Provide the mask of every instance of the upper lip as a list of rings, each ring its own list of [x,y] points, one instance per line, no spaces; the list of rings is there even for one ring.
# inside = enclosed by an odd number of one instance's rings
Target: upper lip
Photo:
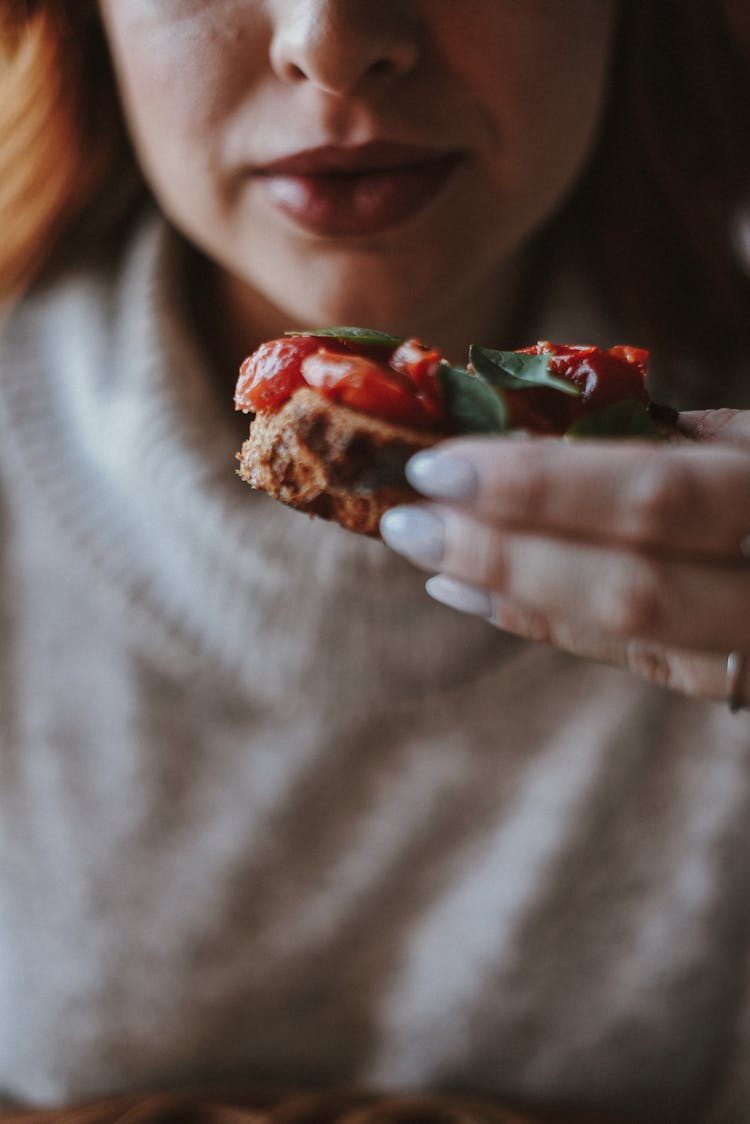
[[[401,169],[439,162],[460,156],[460,151],[453,149],[442,149],[380,141],[373,141],[362,144],[349,146],[328,144],[294,152],[253,168],[255,174],[267,176],[279,175],[296,176],[335,175],[352,175]]]

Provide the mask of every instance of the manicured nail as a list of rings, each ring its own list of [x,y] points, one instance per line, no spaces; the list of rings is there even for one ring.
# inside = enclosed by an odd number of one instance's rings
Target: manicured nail
[[[739,546],[740,554],[745,560],[750,561],[750,534],[747,534],[741,538]]]
[[[427,592],[433,599],[458,611],[487,619],[491,618],[493,614],[493,600],[491,595],[486,591],[456,580],[445,575],[440,574],[428,579],[425,587]]]
[[[424,495],[433,498],[453,500],[468,500],[476,495],[478,488],[478,480],[476,470],[472,464],[463,457],[447,453],[438,453],[431,450],[425,450],[414,455],[406,465],[406,475],[409,482],[415,489]]]
[[[432,566],[438,566],[442,560],[444,552],[444,529],[442,520],[431,511],[415,506],[399,506],[391,509],[384,514],[380,522],[381,535],[386,544],[398,553],[402,554],[417,562]]]

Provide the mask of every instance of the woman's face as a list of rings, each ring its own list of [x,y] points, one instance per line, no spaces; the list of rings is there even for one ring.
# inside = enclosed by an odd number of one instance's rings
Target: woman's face
[[[444,323],[502,322],[499,294],[509,294],[525,242],[554,212],[582,170],[595,136],[604,100],[616,0],[283,0],[99,0],[130,128],[145,173],[163,210],[219,267],[233,306],[246,309],[248,324],[300,327],[330,323],[363,323],[441,341]]]

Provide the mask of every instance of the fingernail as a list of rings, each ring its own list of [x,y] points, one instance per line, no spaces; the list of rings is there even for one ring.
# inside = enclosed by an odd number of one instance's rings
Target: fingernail
[[[476,495],[478,488],[478,480],[475,467],[465,458],[447,453],[439,453],[428,450],[415,454],[406,465],[406,475],[409,482],[415,489],[424,495],[433,498],[459,500],[468,500]]]
[[[750,534],[746,534],[740,541],[739,548],[741,556],[746,560],[750,562]]]
[[[442,560],[444,552],[444,529],[442,520],[434,513],[423,508],[412,506],[399,506],[390,509],[382,517],[380,523],[381,536],[387,545],[397,552],[406,556],[415,561],[429,565],[439,565]]]
[[[433,599],[458,611],[468,614],[489,619],[493,614],[493,600],[491,595],[486,591],[461,582],[442,574],[429,578],[425,587],[427,592]]]

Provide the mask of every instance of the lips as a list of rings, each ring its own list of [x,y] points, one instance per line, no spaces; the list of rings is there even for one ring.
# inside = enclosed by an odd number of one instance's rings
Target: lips
[[[373,142],[355,147],[327,146],[301,151],[254,169],[253,175],[270,203],[305,231],[325,238],[351,238],[377,234],[406,221],[437,195],[463,158],[460,152],[399,145],[381,142]]]

